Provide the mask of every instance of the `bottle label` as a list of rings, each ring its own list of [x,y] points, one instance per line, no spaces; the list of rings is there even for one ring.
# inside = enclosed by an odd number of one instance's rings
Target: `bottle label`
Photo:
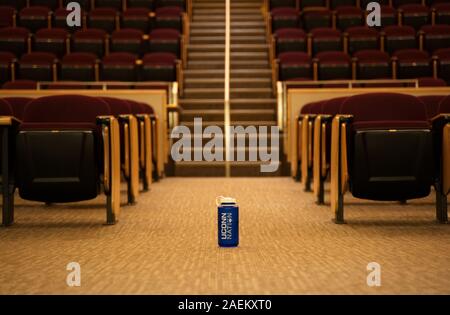
[[[224,240],[232,240],[232,224],[233,222],[232,213],[228,212],[223,212],[225,213],[221,213],[221,239]]]

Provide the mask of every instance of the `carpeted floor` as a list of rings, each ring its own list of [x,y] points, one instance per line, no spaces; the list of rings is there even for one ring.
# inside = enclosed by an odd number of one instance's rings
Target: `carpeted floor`
[[[450,293],[450,225],[435,224],[433,198],[419,200],[407,205],[356,200],[346,195],[346,225],[334,225],[329,207],[315,205],[312,194],[302,192],[302,186],[289,178],[168,178],[153,185],[151,192],[141,195],[137,205],[123,207],[119,223],[114,226],[104,226],[103,198],[79,204],[46,207],[39,204],[17,200],[15,226],[8,228],[0,227],[0,294],[48,294],[104,294],[108,293],[147,294],[266,294],[369,293]],[[218,194],[237,197],[240,207],[240,248],[218,248],[216,233],[216,213],[215,198]],[[81,266],[81,287],[69,288],[66,284],[66,264],[77,261]],[[370,261],[381,264],[381,287],[370,287],[366,285],[367,265]]]

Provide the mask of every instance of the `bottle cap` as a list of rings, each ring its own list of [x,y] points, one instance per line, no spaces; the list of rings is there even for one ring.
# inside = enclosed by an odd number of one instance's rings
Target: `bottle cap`
[[[236,199],[231,197],[218,196],[217,198],[216,196],[216,205],[218,206],[222,204],[236,204]]]

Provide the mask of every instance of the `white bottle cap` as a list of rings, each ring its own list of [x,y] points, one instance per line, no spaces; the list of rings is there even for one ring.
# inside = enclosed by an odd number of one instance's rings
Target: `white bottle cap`
[[[216,196],[216,205],[218,206],[225,203],[230,204],[236,204],[236,199],[231,197],[218,196],[217,198]]]

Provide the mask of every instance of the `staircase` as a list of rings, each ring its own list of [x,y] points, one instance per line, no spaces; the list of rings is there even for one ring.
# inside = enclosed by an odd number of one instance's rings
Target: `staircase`
[[[231,0],[231,104],[231,126],[267,126],[270,140],[270,126],[276,126],[276,100],[272,91],[271,72],[268,53],[269,49],[266,41],[264,20],[261,12],[262,0]],[[183,110],[180,119],[180,124],[190,127],[192,134],[194,118],[203,118],[203,128],[210,125],[224,126],[224,71],[225,37],[225,0],[193,0],[193,14],[190,32],[190,42],[188,46],[188,60],[185,72],[184,93],[179,103]],[[176,176],[225,176],[225,162],[182,161],[175,163],[174,170]],[[231,176],[280,176],[281,167],[275,173],[260,173],[260,161],[249,161],[249,152],[259,148],[248,148],[248,137],[246,143],[246,162],[231,162]],[[201,144],[207,143],[210,139],[204,139]],[[194,150],[202,150],[202,147],[194,147]]]

